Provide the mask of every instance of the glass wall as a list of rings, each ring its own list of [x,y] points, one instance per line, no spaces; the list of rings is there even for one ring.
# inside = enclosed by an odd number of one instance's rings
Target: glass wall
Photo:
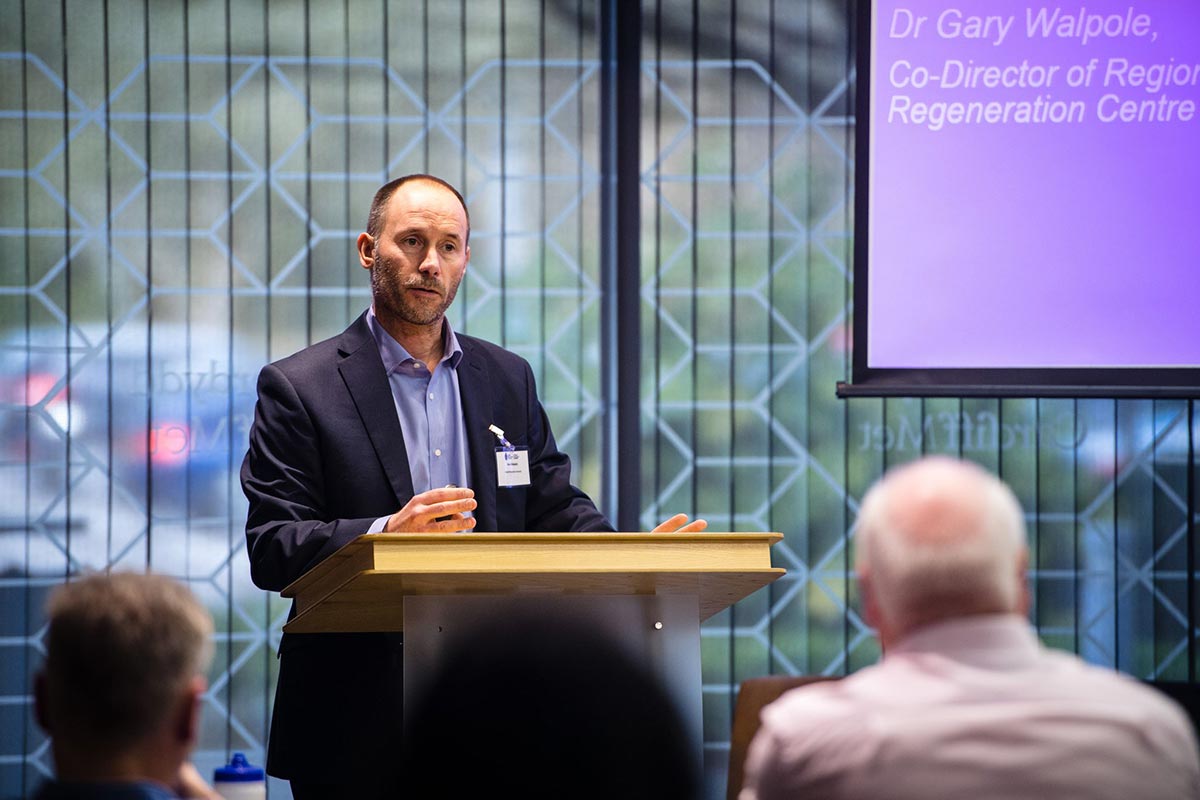
[[[675,508],[693,508],[717,530],[781,531],[786,539],[774,547],[774,563],[789,570],[786,578],[706,623],[703,634],[707,784],[723,786],[736,684],[747,677],[771,673],[842,673],[871,639],[859,620],[848,614],[847,531],[854,511],[846,502],[862,487],[847,488],[848,407],[834,396],[833,386],[847,374],[852,220],[853,93],[852,42],[845,3],[777,3],[763,0],[731,4],[661,2],[647,5],[643,100],[643,496],[648,500],[644,523]],[[854,476],[863,483],[875,473]]]
[[[550,9],[539,3],[233,2],[156,3],[80,0],[46,4],[4,0],[0,48],[0,249],[0,404],[0,797],[24,797],[51,768],[48,746],[31,713],[31,676],[39,665],[47,589],[87,570],[150,569],[183,578],[211,610],[219,628],[197,762],[206,774],[236,749],[262,764],[276,667],[275,651],[289,603],[252,587],[244,547],[245,500],[236,481],[253,413],[256,374],[263,364],[341,331],[369,305],[369,286],[352,249],[375,189],[391,176],[433,172],[458,185],[471,208],[473,260],[451,316],[456,329],[500,342],[531,361],[561,446],[575,457],[579,482],[598,488],[601,411],[598,360],[598,72],[595,26],[574,8]]]
[[[0,798],[23,797],[52,768],[46,739],[32,720],[31,677],[40,664],[46,591],[82,571],[147,568],[184,578],[212,611],[219,630],[197,761],[205,773],[237,749],[262,763],[285,602],[251,586],[244,547],[245,502],[237,483],[261,365],[340,331],[370,303],[367,281],[352,252],[374,189],[389,176],[431,171],[458,185],[472,209],[472,263],[450,318],[457,329],[495,341],[531,360],[560,445],[573,456],[576,481],[611,512],[618,498],[602,496],[602,473],[623,460],[639,464],[643,526],[679,509],[707,517],[713,530],[778,530],[785,535],[773,554],[788,576],[704,626],[707,794],[722,797],[731,710],[738,681],[768,672],[842,674],[875,660],[876,644],[857,613],[851,560],[857,500],[884,468],[932,451],[965,456],[996,470],[1013,484],[1028,511],[1036,621],[1045,641],[1146,678],[1195,681],[1196,653],[1195,404],[1145,400],[836,400],[833,385],[850,373],[854,73],[852,13],[840,2],[644,0],[640,99],[639,138],[640,184],[615,186],[603,178],[601,5],[580,0],[513,0],[491,3],[368,0],[153,3],[131,0],[0,1],[0,485]],[[640,204],[640,453],[611,453],[615,387],[602,382],[604,351],[603,201]]]

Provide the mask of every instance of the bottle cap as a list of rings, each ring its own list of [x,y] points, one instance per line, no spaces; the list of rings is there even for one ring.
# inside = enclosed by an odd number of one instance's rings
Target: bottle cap
[[[260,767],[254,766],[249,763],[243,753],[235,752],[230,763],[224,767],[219,767],[214,770],[214,782],[262,782],[265,778],[264,770]]]

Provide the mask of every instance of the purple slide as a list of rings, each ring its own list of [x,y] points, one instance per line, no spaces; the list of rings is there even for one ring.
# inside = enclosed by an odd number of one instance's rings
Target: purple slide
[[[1195,368],[1200,365],[1200,2],[1186,0],[1089,0],[1073,3],[1002,0],[874,0],[871,21],[870,75],[859,75],[860,87],[869,81],[869,154],[867,226],[867,366],[872,369],[986,368]]]

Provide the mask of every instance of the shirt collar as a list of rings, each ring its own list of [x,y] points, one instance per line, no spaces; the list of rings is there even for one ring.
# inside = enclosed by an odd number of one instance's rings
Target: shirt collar
[[[367,322],[376,342],[386,372],[389,376],[399,367],[418,361],[377,321],[373,303],[367,313]],[[443,355],[439,363],[456,369],[463,355],[463,351],[448,319],[443,318]]]
[[[934,653],[983,668],[1014,669],[1033,663],[1042,651],[1041,645],[1033,628],[1025,618],[1016,614],[980,614],[942,621],[921,627],[899,641],[885,654],[884,658],[899,655],[918,655],[924,653]]]

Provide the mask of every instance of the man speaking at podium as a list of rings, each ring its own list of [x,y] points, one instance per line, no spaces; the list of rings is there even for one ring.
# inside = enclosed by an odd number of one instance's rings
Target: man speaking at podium
[[[373,303],[345,332],[265,367],[259,376],[257,407],[240,479],[248,500],[247,539],[252,579],[262,590],[279,591],[358,535],[368,532],[541,531],[612,531],[610,524],[585,494],[570,484],[570,459],[558,450],[527,361],[489,342],[455,333],[445,318],[470,260],[469,217],[463,197],[449,183],[429,175],[409,175],[383,185],[373,199],[366,231],[357,238],[358,261],[370,272]],[[295,797],[394,797],[403,784],[397,772],[402,721],[402,658],[400,634],[285,634],[280,644],[280,669],[267,758],[268,773],[291,780]],[[677,514],[654,531],[703,531],[707,523]]]

